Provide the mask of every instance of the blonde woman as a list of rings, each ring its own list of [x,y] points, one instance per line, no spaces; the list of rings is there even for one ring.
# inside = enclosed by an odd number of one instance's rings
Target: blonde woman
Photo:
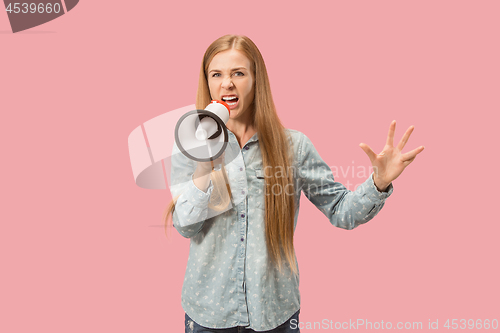
[[[190,251],[182,291],[182,306],[185,312],[186,332],[241,332],[245,327],[245,332],[298,332],[300,307],[299,272],[293,244],[293,237],[299,210],[300,191],[329,218],[332,225],[345,229],[352,229],[371,220],[381,209],[393,190],[392,183],[424,147],[419,148],[405,154],[400,153],[414,128],[409,128],[397,147],[393,147],[395,122],[391,123],[386,145],[382,153],[377,155],[365,144],[360,145],[370,158],[374,171],[367,180],[354,191],[347,190],[341,183],[335,182],[330,168],[321,158],[310,140],[302,132],[284,128],[277,115],[263,58],[257,47],[247,36],[226,35],[213,42],[207,49],[202,62],[196,104],[197,109],[203,109],[212,99],[225,101],[230,106],[230,118],[227,124],[230,146],[237,147],[213,163],[196,163],[179,154],[173,155],[171,172],[173,200],[164,217],[166,227],[169,215],[177,231],[183,236],[190,239]],[[228,167],[228,154],[233,154]]]

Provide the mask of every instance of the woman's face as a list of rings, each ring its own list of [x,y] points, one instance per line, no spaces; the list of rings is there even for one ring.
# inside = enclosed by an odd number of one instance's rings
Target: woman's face
[[[231,119],[240,119],[244,116],[248,117],[249,111],[249,107],[252,103],[254,99],[254,79],[251,70],[251,64],[249,59],[241,52],[235,49],[230,49],[216,54],[209,65],[208,70],[208,85],[212,99],[223,100],[228,104],[231,110],[230,115]]]

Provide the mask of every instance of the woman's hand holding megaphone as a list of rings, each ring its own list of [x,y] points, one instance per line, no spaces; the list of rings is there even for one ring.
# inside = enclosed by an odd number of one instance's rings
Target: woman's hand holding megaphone
[[[224,160],[225,151],[220,157],[213,161],[207,162],[197,162],[197,167],[194,173],[193,177],[193,181],[196,187],[205,192],[206,192],[210,183],[210,175],[213,169],[217,166],[222,164]]]

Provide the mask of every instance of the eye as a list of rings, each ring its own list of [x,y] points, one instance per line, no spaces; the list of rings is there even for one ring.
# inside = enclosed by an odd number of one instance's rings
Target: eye
[[[219,73],[215,73],[211,75],[213,76],[211,77],[216,77],[221,74]]]
[[[240,72],[235,72],[235,76],[236,74],[240,74],[242,75],[236,75],[238,76],[244,76],[244,74],[243,73],[239,71]]]

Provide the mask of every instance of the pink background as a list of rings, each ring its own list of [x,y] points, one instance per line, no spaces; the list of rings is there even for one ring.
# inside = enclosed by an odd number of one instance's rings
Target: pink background
[[[171,196],[167,190],[143,190],[134,183],[127,147],[128,134],[142,123],[165,112],[194,103],[200,63],[207,45],[226,33],[246,34],[258,45],[266,61],[276,105],[283,123],[308,135],[328,165],[340,168],[371,166],[368,158],[358,145],[364,141],[378,153],[384,146],[390,121],[397,119],[395,145],[410,125],[416,126],[404,152],[425,145],[425,149],[394,183],[394,192],[380,213],[367,224],[349,232],[335,227],[303,196],[295,242],[301,276],[301,322],[365,320],[373,322],[422,322],[426,331],[429,321],[439,320],[440,329],[447,319],[500,319],[498,192],[498,116],[500,109],[500,26],[498,1],[307,1],[197,2],[82,1],[71,12],[44,25],[12,35],[5,10],[0,13],[0,77],[2,172],[0,332],[184,332],[184,317],[180,297],[190,242],[172,229],[166,239],[160,217]],[[342,183],[358,184],[365,180],[349,173],[335,178]]]

